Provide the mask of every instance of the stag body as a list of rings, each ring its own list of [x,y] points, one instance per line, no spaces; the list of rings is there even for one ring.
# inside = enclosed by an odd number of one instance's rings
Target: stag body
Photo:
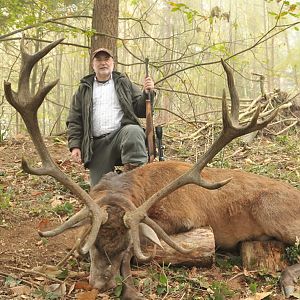
[[[148,212],[148,216],[162,227],[169,234],[174,234],[209,225],[213,230],[217,246],[226,249],[235,247],[240,241],[254,240],[276,239],[288,244],[293,244],[300,233],[300,191],[285,183],[239,170],[205,168],[201,174],[206,181],[220,181],[230,177],[233,178],[228,184],[217,190],[208,190],[193,184],[183,186],[153,205]],[[117,175],[111,173],[105,176],[91,192],[91,198],[100,199],[99,206],[112,207],[110,212],[118,210],[118,214],[110,213],[107,223],[101,227],[92,253],[91,282],[95,287],[102,289],[114,286],[113,278],[122,267],[122,257],[131,247],[131,238],[128,231],[123,222],[124,213],[132,208],[141,206],[143,202],[172,181],[189,170],[192,166],[186,163],[173,161],[149,164],[128,173]],[[128,270],[130,260],[125,262]],[[131,276],[127,274],[121,274],[125,277]],[[150,178],[146,183],[144,178]]]

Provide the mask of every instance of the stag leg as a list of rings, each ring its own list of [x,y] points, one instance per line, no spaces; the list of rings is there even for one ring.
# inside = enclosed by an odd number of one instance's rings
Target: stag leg
[[[286,297],[288,298],[293,294],[295,289],[294,286],[300,276],[300,263],[294,265],[286,267],[285,269],[282,273],[281,275],[280,282],[281,288]]]
[[[140,300],[145,299],[142,294],[137,291],[134,286],[130,265],[130,262],[132,258],[133,254],[133,250],[132,248],[128,248],[123,257],[122,263],[121,266],[121,274],[123,278],[123,284],[121,298],[123,300]]]

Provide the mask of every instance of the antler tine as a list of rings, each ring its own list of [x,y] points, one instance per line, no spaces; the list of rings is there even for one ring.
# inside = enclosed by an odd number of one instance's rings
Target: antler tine
[[[23,35],[20,46],[22,60],[21,65],[19,80],[18,87],[19,93],[25,96],[23,99],[19,99],[20,101],[24,100],[25,101],[30,95],[29,80],[31,72],[35,64],[47,54],[54,48],[64,40],[64,38],[62,38],[53,42],[49,44],[45,47],[32,55],[30,54],[26,51],[24,35]]]
[[[89,210],[86,208],[81,210],[80,211],[71,217],[65,222],[59,226],[52,230],[48,231],[41,232],[41,231],[38,232],[40,236],[45,237],[52,237],[58,235],[68,229],[79,223],[85,219],[89,216]]]
[[[229,68],[227,64],[225,63],[223,59],[221,59],[221,62],[224,69],[227,75],[227,82],[229,90],[231,102],[232,104],[231,108],[231,112],[232,120],[235,125],[238,124],[239,116],[239,109],[240,103],[238,94],[234,83],[234,79],[232,73]]]
[[[30,95],[29,88],[29,82],[31,70],[36,63],[64,39],[61,39],[53,42],[38,52],[30,56],[26,51],[24,45],[24,41],[21,42],[22,61],[18,89],[17,93],[12,91],[10,82],[5,82],[4,85],[5,94],[8,101],[21,115],[24,121],[28,131],[40,157],[42,162],[42,168],[32,168],[23,158],[22,166],[27,173],[38,175],[50,175],[61,183],[66,187],[86,205],[92,214],[92,226],[90,234],[86,240],[86,244],[82,248],[82,253],[87,253],[90,248],[95,241],[100,227],[107,219],[107,212],[101,209],[85,191],[65,174],[60,169],[52,159],[43,140],[38,124],[37,115],[37,111],[40,105],[49,91],[56,85],[57,81],[44,85],[44,81],[47,69],[42,74],[37,93],[33,96]]]
[[[33,97],[32,105],[33,103],[34,107],[31,108],[34,110],[38,110],[38,109],[43,102],[43,101],[47,94],[51,91],[53,87],[55,87],[59,80],[59,79],[53,81],[45,85],[45,77],[48,70],[48,65],[44,70],[42,74],[40,79],[37,93]]]
[[[232,179],[227,179],[221,182],[215,183],[209,183],[204,181],[201,177],[200,173],[205,166],[229,143],[234,139],[245,134],[258,130],[264,127],[274,119],[277,113],[277,109],[265,120],[259,123],[257,122],[261,108],[258,107],[250,122],[242,127],[239,122],[239,99],[237,91],[235,87],[233,76],[231,70],[223,60],[221,60],[222,65],[226,73],[231,102],[231,114],[229,113],[226,101],[226,96],[225,91],[223,91],[222,104],[222,110],[223,128],[219,136],[193,167],[187,172],[175,180],[153,195],[133,212],[127,212],[123,217],[125,225],[129,228],[138,228],[137,224],[140,222],[145,222],[147,216],[147,212],[155,203],[182,186],[188,184],[196,184],[207,189],[216,189],[228,183]]]
[[[139,223],[135,223],[130,227],[130,231],[133,244],[134,253],[137,258],[141,261],[145,262],[150,260],[152,258],[151,254],[150,256],[146,256],[142,253],[140,240],[139,227]]]
[[[181,247],[174,242],[168,235],[158,224],[148,217],[146,217],[144,221],[144,223],[145,223],[153,229],[158,236],[159,237],[163,240],[171,247],[183,254],[187,254],[191,252],[193,250],[191,249],[186,249]]]

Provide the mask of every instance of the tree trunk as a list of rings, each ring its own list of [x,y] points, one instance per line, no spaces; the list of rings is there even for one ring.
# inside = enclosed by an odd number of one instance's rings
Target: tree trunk
[[[57,119],[53,122],[55,122],[55,133],[59,133],[62,131],[61,126],[61,122],[62,107],[58,104],[62,104],[63,103],[61,100],[62,96],[61,89],[62,91],[62,87],[59,80],[58,84],[57,82],[56,91],[56,103],[57,103],[54,107],[55,112]],[[61,78],[62,64],[62,59],[63,55],[62,51],[62,47],[61,47],[56,51],[58,51],[55,59],[56,69],[56,74],[57,78]]]
[[[171,236],[172,240],[180,246],[189,249],[194,249],[191,253],[186,254],[182,254],[170,247],[165,242],[161,242],[164,249],[157,247],[156,254],[153,259],[160,264],[168,264],[186,266],[211,267],[214,261],[215,251],[215,242],[213,233],[211,228],[207,227],[205,228],[198,228],[187,232],[174,235]],[[149,244],[143,247],[145,253],[152,253],[153,249],[153,243]]]
[[[92,37],[91,46],[91,50],[92,52],[96,49],[101,47],[109,49],[113,52],[115,62],[117,62],[117,47],[118,27],[119,4],[119,0],[94,0],[93,14],[92,21],[92,27],[97,33]]]
[[[269,70],[270,66],[269,53],[269,48],[268,50],[269,44],[267,40],[266,40],[264,44],[265,44],[265,57],[267,72],[266,80],[267,88],[268,91],[271,91],[270,72]],[[262,3],[263,1],[264,23],[264,32],[267,32],[268,28],[268,23],[267,6],[265,1],[263,0]]]
[[[299,85],[299,81],[297,71],[297,67],[295,63],[292,66],[294,81],[296,88],[298,88],[300,84]],[[290,41],[288,36],[287,32],[284,32],[286,45],[287,49],[287,53],[291,53]]]

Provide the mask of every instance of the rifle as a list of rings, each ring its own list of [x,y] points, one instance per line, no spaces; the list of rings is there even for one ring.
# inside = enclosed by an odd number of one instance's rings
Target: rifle
[[[146,101],[146,135],[148,147],[148,161],[149,163],[153,162],[153,161],[155,157],[155,148],[154,150],[155,140],[153,123],[152,106],[150,98],[151,100],[151,91],[146,91],[147,96]],[[149,59],[148,58],[145,59],[146,73],[146,77],[150,76],[149,75],[148,73],[148,69]]]

